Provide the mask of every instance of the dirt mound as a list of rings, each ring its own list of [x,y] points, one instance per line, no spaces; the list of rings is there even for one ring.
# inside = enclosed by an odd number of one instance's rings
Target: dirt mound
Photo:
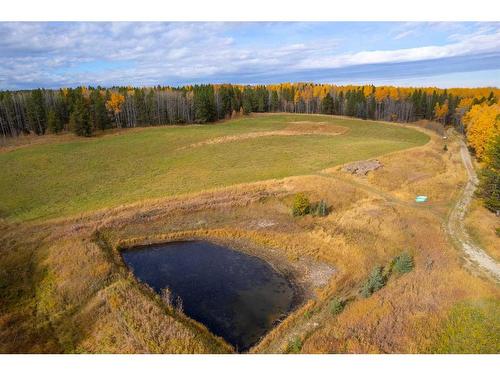
[[[379,160],[374,160],[359,161],[345,165],[342,169],[342,171],[346,172],[360,176],[365,175],[369,172],[377,169],[381,167],[382,167],[382,165]]]

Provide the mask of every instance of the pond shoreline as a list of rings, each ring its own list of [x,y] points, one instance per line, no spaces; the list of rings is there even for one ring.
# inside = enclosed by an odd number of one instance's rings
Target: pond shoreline
[[[238,345],[232,345],[236,352],[248,352],[252,347],[256,345],[272,330],[301,306],[305,300],[306,293],[304,289],[300,284],[293,269],[282,262],[273,261],[269,256],[262,258],[262,249],[256,250],[255,246],[246,246],[240,241],[230,241],[204,237],[204,238],[197,237],[188,239],[184,238],[167,241],[140,243],[131,246],[118,248],[123,263],[131,272],[139,283],[155,288],[158,295],[160,291],[148,282],[137,275],[131,264],[125,258],[125,254],[131,255],[136,251],[146,252],[149,250],[154,252],[167,251],[172,255],[177,251],[174,246],[179,246],[179,250],[184,246],[201,246],[206,245],[210,255],[210,246],[214,246],[228,251],[235,254],[239,254],[241,264],[243,269],[252,263],[261,264],[269,269],[275,276],[283,280],[291,292],[291,299],[287,304],[288,307],[283,311],[270,323],[262,334],[248,346],[238,350]],[[246,314],[252,314],[253,309],[263,303],[264,309],[272,308],[273,304],[269,304],[271,300],[265,302],[269,297],[268,293],[285,293],[270,290],[259,299],[255,300],[252,304],[248,306],[249,311],[242,311],[236,316],[237,320],[245,319]],[[220,332],[214,332],[212,323],[212,328],[209,327],[211,323],[201,321],[190,313],[186,313],[185,315],[203,325],[213,334],[217,336],[221,336]],[[231,285],[229,284],[222,291],[231,290]],[[241,255],[245,255],[250,263],[241,258]],[[276,300],[272,297],[272,301],[279,303],[282,297]],[[229,339],[223,335],[222,336],[228,343],[233,340]],[[143,257],[145,253],[136,255]],[[224,257],[222,257],[220,262],[224,262]],[[245,280],[252,280],[253,276]],[[216,292],[218,289],[210,290]],[[185,279],[182,275],[180,279]],[[175,288],[171,289],[175,292]],[[204,310],[206,314],[210,314]],[[258,330],[262,330],[261,326]],[[184,260],[190,257],[187,256]]]

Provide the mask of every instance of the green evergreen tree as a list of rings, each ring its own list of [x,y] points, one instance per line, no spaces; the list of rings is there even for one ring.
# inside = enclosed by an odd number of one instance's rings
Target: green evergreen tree
[[[266,101],[267,91],[259,90],[257,93],[257,112],[265,112],[266,110]]]
[[[253,105],[252,100],[253,95],[252,90],[248,87],[246,87],[243,92],[242,97],[242,103],[243,113],[246,115],[252,112],[253,110]]]
[[[375,119],[376,111],[376,101],[374,96],[372,95],[371,95],[368,100],[368,107],[367,116],[368,118],[373,120]]]
[[[410,272],[414,267],[414,263],[413,258],[409,253],[403,252],[403,253],[395,257],[392,262],[391,266],[391,270],[399,274],[402,274]]]
[[[277,112],[279,109],[279,99],[277,91],[273,90],[271,94],[271,111],[273,112]]]
[[[352,90],[348,90],[346,94],[346,115],[349,116],[355,116],[357,111],[356,110],[357,108],[356,93],[351,91]]]
[[[57,113],[53,110],[49,110],[48,114],[47,115],[47,130],[51,133],[57,134],[58,133],[63,130],[62,129],[62,123],[60,119],[56,114]]]
[[[319,216],[323,217],[328,215],[328,208],[326,202],[323,200],[321,200],[318,205],[317,212],[318,216]]]
[[[137,87],[134,91],[133,99],[135,111],[136,111],[136,116],[137,124],[143,126],[148,124],[148,119],[146,107],[146,102],[144,93],[143,89],[139,89]]]
[[[32,90],[30,95],[28,96],[26,105],[28,121],[30,124],[32,129],[36,134],[41,135],[45,133],[46,127],[46,122],[45,103],[43,95],[43,91],[40,89],[35,89],[37,90]]]
[[[97,129],[104,130],[110,127],[111,125],[107,110],[105,104],[105,99],[98,90],[93,90],[90,95],[90,116],[91,126],[93,129]]]
[[[221,109],[220,118],[224,118],[231,115],[233,110],[232,104],[234,99],[234,92],[231,85],[223,85],[219,90],[219,94],[221,105]]]
[[[363,286],[361,290],[361,295],[366,298],[370,296],[375,292],[381,289],[385,284],[386,280],[383,274],[383,268],[377,265],[372,271],[368,279]]]
[[[92,130],[91,123],[89,117],[89,112],[86,106],[83,97],[75,103],[74,108],[70,115],[70,128],[76,135],[88,137],[92,135]]]
[[[333,114],[334,112],[334,101],[330,93],[327,93],[325,97],[322,99],[321,104],[321,113],[326,114]]]
[[[212,122],[216,120],[216,114],[215,101],[214,90],[213,85],[202,85],[198,86],[195,86],[193,90],[194,98],[195,122],[202,123]]]

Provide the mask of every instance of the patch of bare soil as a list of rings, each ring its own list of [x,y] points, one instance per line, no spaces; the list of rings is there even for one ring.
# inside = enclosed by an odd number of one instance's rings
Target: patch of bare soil
[[[275,226],[277,224],[275,221],[267,219],[260,219],[251,223],[249,227],[253,229],[259,229],[271,227]]]
[[[329,125],[324,122],[298,121],[300,122],[293,122],[283,130],[253,132],[235,135],[219,137],[197,142],[182,148],[182,149],[200,147],[200,146],[218,144],[238,141],[263,137],[276,136],[289,136],[312,135],[320,135],[335,136],[343,134],[347,132],[349,128],[335,125]]]

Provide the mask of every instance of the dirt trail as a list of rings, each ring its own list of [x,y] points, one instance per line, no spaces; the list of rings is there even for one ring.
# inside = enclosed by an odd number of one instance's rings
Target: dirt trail
[[[446,229],[451,237],[462,249],[466,255],[466,259],[470,265],[477,266],[498,281],[500,281],[500,265],[482,249],[474,243],[465,228],[464,218],[476,188],[478,181],[468,150],[463,140],[460,140],[460,150],[462,160],[467,172],[468,180],[461,196],[449,215]]]

